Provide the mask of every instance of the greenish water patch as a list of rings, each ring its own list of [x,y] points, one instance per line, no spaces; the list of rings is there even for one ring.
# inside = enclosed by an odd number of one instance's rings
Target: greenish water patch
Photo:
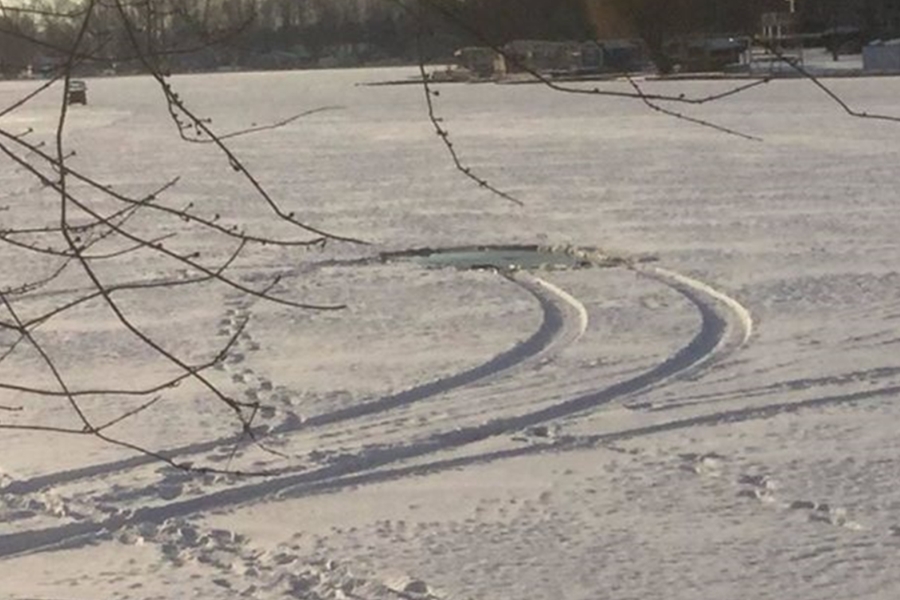
[[[597,249],[585,248],[541,246],[537,245],[487,245],[436,249],[428,248],[381,254],[381,259],[386,262],[397,261],[409,261],[436,268],[450,267],[459,269],[534,270],[577,269],[618,265],[624,263],[623,259],[605,255]]]

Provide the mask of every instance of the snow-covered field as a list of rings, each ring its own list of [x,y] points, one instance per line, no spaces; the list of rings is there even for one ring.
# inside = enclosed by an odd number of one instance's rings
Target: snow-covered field
[[[188,360],[204,361],[245,317],[250,324],[229,358],[209,376],[230,393],[267,402],[268,445],[286,458],[245,443],[229,464],[237,423],[200,385],[184,383],[145,413],[118,426],[114,434],[198,465],[276,471],[269,477],[191,475],[87,438],[0,430],[0,598],[126,598],[579,599],[896,599],[900,593],[900,352],[900,206],[897,201],[900,123],[853,119],[806,81],[778,81],[687,113],[764,139],[751,142],[659,114],[634,101],[563,95],[532,85],[441,86],[437,109],[463,159],[481,176],[525,202],[523,209],[492,196],[456,173],[425,114],[422,90],[415,86],[368,87],[355,84],[406,77],[408,70],[206,75],[172,79],[186,100],[223,132],[275,121],[317,107],[335,107],[277,129],[232,140],[232,147],[274,197],[309,223],[372,245],[331,245],[322,251],[257,248],[234,265],[234,278],[253,287],[280,273],[279,295],[310,302],[348,304],[343,312],[304,312],[212,286],[122,297],[131,315]],[[273,235],[283,233],[213,147],[181,143],[149,78],[89,80],[89,106],[72,109],[68,133],[73,165],[120,189],[143,194],[181,175],[165,200]],[[165,375],[166,365],[127,338],[98,302],[50,321],[39,329],[68,379],[80,387],[136,387]],[[617,257],[658,259],[602,268],[501,273],[352,260],[408,248],[520,243],[596,247]],[[52,222],[54,196],[5,158],[0,168],[0,223]],[[828,84],[860,111],[895,113],[900,80],[859,78]],[[25,408],[0,414],[2,424],[74,422],[63,399],[38,399],[2,390],[0,404]],[[29,139],[51,140],[56,94],[0,119],[10,132],[35,128]],[[116,281],[179,276],[178,267],[138,251],[103,274]],[[49,382],[36,356],[21,351],[0,363],[0,382]],[[43,263],[0,245],[0,286],[40,271]],[[167,243],[215,258],[232,249],[190,229]],[[647,83],[647,91],[701,95],[726,88],[728,82]],[[23,315],[47,309],[58,297],[48,293],[15,304]],[[150,236],[179,231],[147,216],[129,225]],[[85,401],[97,419],[127,402],[115,397]],[[0,83],[0,106],[5,106],[36,84]]]

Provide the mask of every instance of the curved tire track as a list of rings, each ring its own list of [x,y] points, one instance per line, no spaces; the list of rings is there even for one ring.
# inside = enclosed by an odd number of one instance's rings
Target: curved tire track
[[[289,420],[270,428],[261,425],[253,430],[255,436],[290,434],[372,415],[415,403],[489,378],[552,351],[573,343],[586,332],[588,321],[587,312],[583,304],[562,289],[533,275],[525,273],[503,273],[503,277],[531,294],[539,303],[543,316],[540,326],[532,335],[484,363],[452,375],[362,404],[312,416],[303,421]],[[140,455],[124,459],[15,481],[0,488],[0,492],[18,494],[34,493],[44,488],[124,471],[160,462],[152,456]],[[223,446],[231,446],[247,440],[244,434],[231,436],[160,451],[162,455],[172,459],[185,457],[212,451]]]
[[[754,324],[750,311],[735,299],[723,292],[701,281],[679,273],[658,267],[642,267],[634,266],[633,270],[642,275],[660,282],[676,290],[689,300],[698,310],[703,321],[698,337],[706,331],[707,336],[713,334],[718,336],[716,343],[710,346],[705,342],[695,338],[696,344],[703,344],[706,348],[703,356],[695,355],[691,363],[678,370],[677,374],[683,377],[712,363],[734,352],[749,342],[752,336]],[[687,347],[680,353],[690,354],[691,350]],[[660,379],[659,384],[667,380],[667,376]],[[690,360],[689,355],[683,359]]]
[[[319,489],[374,482],[428,469],[428,465],[409,466],[379,471],[382,467],[460,447],[550,421],[595,409],[610,402],[653,387],[729,354],[748,340],[752,332],[752,322],[747,311],[737,301],[699,281],[663,269],[635,269],[640,273],[672,287],[694,304],[702,318],[701,327],[690,342],[657,366],[631,378],[551,406],[523,414],[497,418],[486,423],[435,434],[422,440],[398,447],[378,448],[347,457],[339,462],[310,471],[291,472],[287,469],[280,476],[195,497],[137,510],[129,516],[117,515],[98,522],[90,522],[0,536],[0,558],[66,545],[76,544],[101,532],[145,522],[158,523],[174,517],[183,517],[235,506],[277,495],[303,495]],[[497,453],[498,457],[521,454],[522,449]],[[451,464],[472,460],[467,458],[439,462]]]

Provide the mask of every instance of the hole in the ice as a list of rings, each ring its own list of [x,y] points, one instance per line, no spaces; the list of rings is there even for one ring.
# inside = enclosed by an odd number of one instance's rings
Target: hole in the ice
[[[573,269],[615,266],[623,263],[625,259],[609,256],[594,248],[557,247],[534,245],[481,245],[434,249],[427,248],[385,253],[380,256],[383,261],[410,261],[435,268],[450,267],[460,269],[492,269],[505,270],[528,269]]]

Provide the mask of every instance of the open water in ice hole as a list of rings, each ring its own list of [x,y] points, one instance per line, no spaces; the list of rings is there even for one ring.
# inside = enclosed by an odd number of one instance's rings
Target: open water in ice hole
[[[424,249],[387,253],[381,255],[383,261],[410,261],[431,267],[451,267],[461,269],[571,269],[584,268],[611,264],[611,258],[591,249],[578,249],[569,247],[557,248],[534,245],[524,245],[508,246],[476,246],[436,249]]]

